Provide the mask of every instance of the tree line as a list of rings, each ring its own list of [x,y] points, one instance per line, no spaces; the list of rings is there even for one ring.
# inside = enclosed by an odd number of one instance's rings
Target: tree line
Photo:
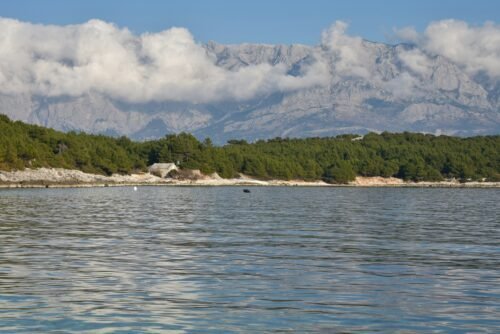
[[[415,133],[370,133],[362,137],[355,135],[341,135],[334,137],[293,139],[287,138],[277,138],[249,143],[244,140],[230,140],[225,146],[214,146],[209,138],[200,141],[190,134],[184,133],[167,135],[161,139],[142,142],[133,141],[126,137],[117,138],[101,135],[72,132],[65,133],[51,129],[9,120],[6,116],[0,114],[0,170],[46,167],[59,167],[109,175],[115,173],[123,174],[147,170],[147,166],[157,162],[173,162],[186,169],[199,169],[206,174],[217,172],[221,177],[228,178],[234,177],[241,173],[261,179],[284,179],[323,180],[333,183],[345,183],[359,176],[391,176],[414,181],[437,181],[450,178],[466,181],[477,180],[500,181],[500,136],[479,136],[466,138]]]

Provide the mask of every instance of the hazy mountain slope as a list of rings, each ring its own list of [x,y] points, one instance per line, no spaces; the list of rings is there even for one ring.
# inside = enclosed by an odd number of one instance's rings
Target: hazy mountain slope
[[[282,136],[296,137],[333,135],[340,133],[362,133],[370,131],[416,131],[465,135],[500,133],[500,84],[479,76],[471,77],[457,65],[441,56],[430,55],[413,46],[401,44],[395,46],[361,40],[354,49],[330,49],[325,45],[314,47],[299,45],[222,45],[211,42],[204,47],[217,66],[232,71],[258,64],[284,64],[290,76],[299,76],[309,66],[317,62],[323,62],[326,84],[284,92],[271,92],[246,101],[229,100],[220,102],[198,104],[175,102],[132,103],[118,100],[92,91],[78,97],[45,97],[26,94],[12,95],[0,95],[0,111],[11,118],[64,130],[82,130],[90,132],[126,135],[141,139],[160,137],[169,132],[189,131],[200,137],[210,136],[220,144],[231,138],[255,139]],[[344,57],[347,51],[356,54],[349,58]]]

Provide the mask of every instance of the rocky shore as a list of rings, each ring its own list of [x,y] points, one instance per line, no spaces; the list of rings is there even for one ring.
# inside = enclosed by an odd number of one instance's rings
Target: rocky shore
[[[407,182],[397,178],[369,177],[357,177],[356,180],[344,185],[334,185],[319,181],[287,180],[259,180],[243,175],[237,178],[223,179],[215,173],[210,175],[203,175],[198,170],[174,178],[168,177],[164,178],[148,173],[144,173],[125,175],[114,174],[110,176],[86,173],[76,170],[70,170],[58,168],[40,168],[38,169],[27,169],[20,171],[0,171],[0,188],[38,188],[61,187],[83,187],[149,185],[197,186],[309,186],[376,187],[441,187],[500,188],[500,182],[471,182],[461,183],[456,180],[437,182]]]

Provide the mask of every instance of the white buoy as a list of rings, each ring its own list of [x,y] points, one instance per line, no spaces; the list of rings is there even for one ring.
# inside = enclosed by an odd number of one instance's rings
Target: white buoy
[[[136,191],[137,191],[137,186],[134,186],[133,190]]]

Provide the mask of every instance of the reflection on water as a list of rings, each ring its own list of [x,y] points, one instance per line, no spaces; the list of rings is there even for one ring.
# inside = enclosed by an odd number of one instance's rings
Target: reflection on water
[[[240,188],[140,187],[136,193],[130,188],[0,190],[0,332],[46,332],[59,329],[97,333],[137,331],[159,332],[282,331],[396,331],[437,330],[465,332],[479,330],[494,332],[500,325],[500,224],[499,191],[494,189],[364,189],[342,188],[252,188],[252,194],[244,194]]]

